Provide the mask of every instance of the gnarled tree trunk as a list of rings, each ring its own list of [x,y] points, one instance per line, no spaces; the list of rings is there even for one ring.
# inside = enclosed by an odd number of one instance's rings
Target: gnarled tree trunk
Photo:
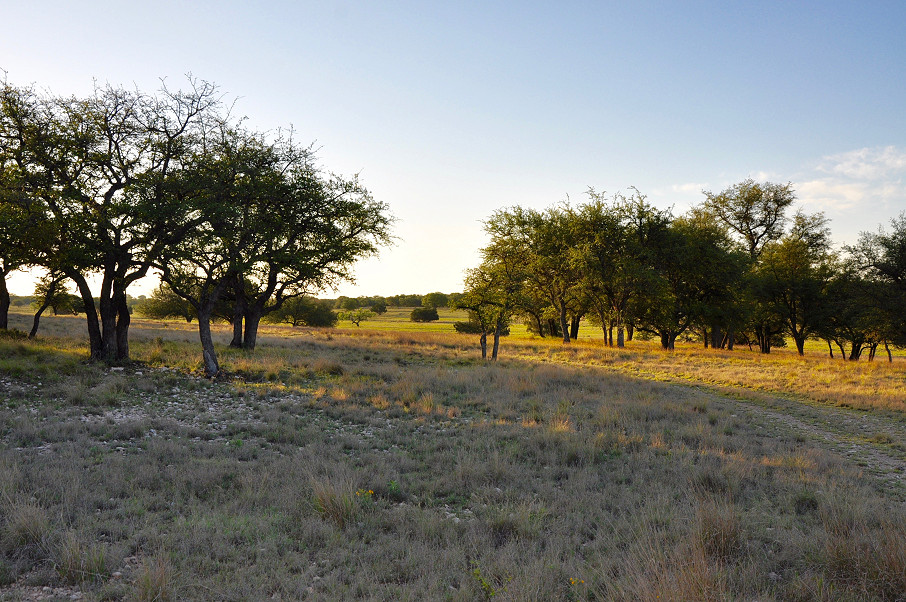
[[[104,341],[102,337],[98,315],[91,292],[86,280],[82,274],[75,270],[65,271],[66,276],[75,282],[81,296],[86,314],[86,319],[89,337],[90,351],[90,357],[94,360],[104,359],[105,353]]]
[[[199,336],[202,347],[204,373],[207,378],[216,377],[220,372],[219,364],[216,355],[211,330],[211,319],[213,303],[209,302],[202,302],[198,308]]]
[[[9,308],[11,304],[11,300],[6,283],[6,277],[9,271],[0,271],[0,330],[4,330],[8,329],[8,318]]]
[[[116,360],[128,360],[130,356],[128,337],[128,332],[131,321],[125,290],[116,295],[114,304],[116,312],[116,325],[115,329],[116,335]]]

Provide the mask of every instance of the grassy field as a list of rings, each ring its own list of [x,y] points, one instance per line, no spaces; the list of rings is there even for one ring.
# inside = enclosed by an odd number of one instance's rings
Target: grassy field
[[[802,359],[786,349],[770,354],[706,350],[687,344],[671,354],[640,340],[619,351],[586,336],[574,345],[517,335],[504,340],[501,361],[491,366],[479,361],[476,337],[449,333],[455,314],[415,331],[404,313],[391,311],[379,319],[332,329],[265,327],[255,353],[227,349],[228,329],[217,327],[219,352],[230,377],[213,382],[199,378],[199,353],[194,323],[134,321],[133,363],[118,370],[87,362],[81,318],[46,319],[38,341],[0,338],[0,599],[167,600],[482,600],[900,600],[906,593],[906,361],[844,363],[816,350]],[[14,316],[14,328],[24,328],[28,316]]]

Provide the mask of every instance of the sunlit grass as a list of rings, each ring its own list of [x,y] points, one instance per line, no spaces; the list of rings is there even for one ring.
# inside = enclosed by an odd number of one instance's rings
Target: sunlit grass
[[[863,406],[878,423],[850,443],[871,451],[889,451],[895,461],[903,443],[903,361],[846,363],[815,354],[729,352],[682,344],[673,354],[641,340],[619,350],[581,339],[567,347],[553,339],[507,337],[496,365],[481,362],[475,336],[399,329],[265,327],[255,352],[227,348],[231,329],[217,324],[215,336],[226,377],[215,382],[202,379],[195,324],[134,320],[132,344],[135,363],[118,372],[88,361],[82,321],[51,317],[40,340],[0,339],[0,375],[7,389],[0,405],[0,562],[16,580],[28,574],[40,585],[92,577],[80,586],[98,599],[484,599],[690,600],[695,599],[896,599],[902,589],[906,490],[874,476],[873,459],[844,456],[822,439],[760,412],[759,407],[825,429],[828,421],[864,414],[824,406]]]

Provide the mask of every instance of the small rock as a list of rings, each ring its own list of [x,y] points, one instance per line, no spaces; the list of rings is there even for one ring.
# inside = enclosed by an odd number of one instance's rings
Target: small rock
[[[114,579],[118,579],[122,578],[122,572],[118,571],[114,571],[111,575],[112,578]]]
[[[122,367],[111,367],[110,370],[112,372],[120,372],[124,370],[124,368]]]
[[[772,571],[768,575],[769,579],[773,582],[777,582],[781,580],[781,576],[777,573]]]

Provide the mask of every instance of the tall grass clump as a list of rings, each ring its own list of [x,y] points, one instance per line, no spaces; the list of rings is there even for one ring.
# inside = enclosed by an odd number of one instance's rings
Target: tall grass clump
[[[177,600],[174,580],[175,576],[171,565],[165,554],[159,553],[151,557],[145,558],[138,570],[130,598],[130,602],[169,602]]]
[[[88,581],[103,581],[108,575],[108,562],[106,548],[100,544],[87,545],[77,533],[70,531],[63,536],[57,547],[55,563],[57,572],[65,583],[74,585]]]

